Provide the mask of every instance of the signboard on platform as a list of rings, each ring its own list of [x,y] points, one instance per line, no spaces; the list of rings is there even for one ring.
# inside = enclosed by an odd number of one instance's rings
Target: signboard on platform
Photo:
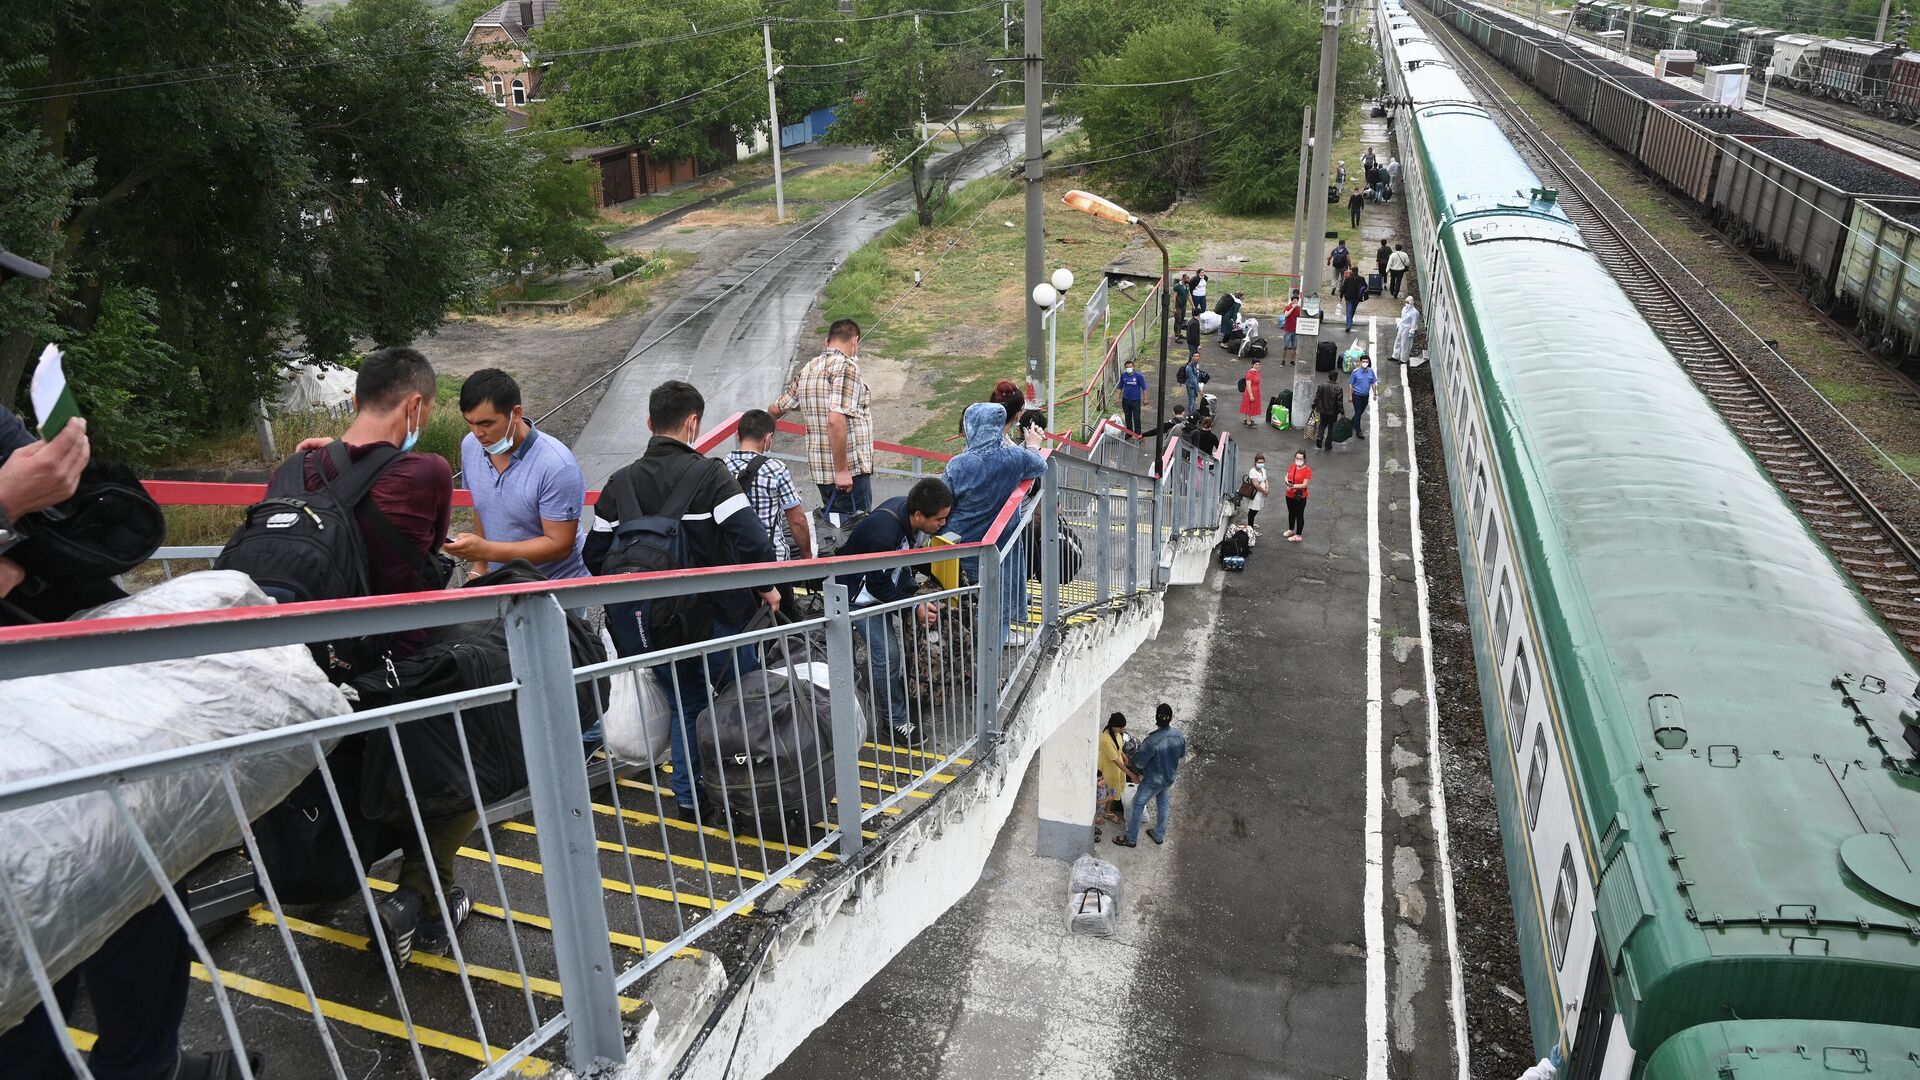
[[[1089,299],[1084,310],[1083,339],[1090,334],[1092,329],[1106,318],[1108,310],[1108,282],[1104,277]]]
[[[1296,332],[1301,335],[1314,336],[1320,334],[1320,319],[1316,317],[1310,317],[1302,315],[1297,318],[1296,325]]]

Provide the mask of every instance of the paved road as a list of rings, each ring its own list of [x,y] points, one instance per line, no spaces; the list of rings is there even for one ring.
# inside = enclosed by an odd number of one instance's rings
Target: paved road
[[[780,394],[800,340],[813,334],[806,317],[823,286],[846,257],[914,210],[910,186],[902,181],[861,198],[829,220],[809,221],[745,254],[721,272],[691,284],[652,320],[627,356],[646,351],[618,372],[573,447],[591,486],[596,486],[642,451],[647,440],[646,401],[651,388],[668,378],[684,379],[699,387],[707,399],[707,417],[716,421],[740,410],[765,406]],[[1020,152],[1025,124],[1018,121],[1005,127],[959,171],[962,182],[1000,171]],[[1060,130],[1049,120],[1046,133],[1050,138]],[[721,301],[702,312],[703,307],[722,295]]]
[[[1157,700],[1171,703],[1192,749],[1177,785],[1168,844],[1096,848],[1123,871],[1120,932],[1109,940],[1069,936],[1063,928],[1066,865],[1034,855],[1033,792],[1026,792],[977,889],[909,947],[774,1074],[776,1080],[821,1080],[853,1074],[920,1080],[1146,1080],[1164,1077],[1210,1078],[1452,1076],[1445,921],[1425,800],[1428,726],[1420,623],[1413,574],[1402,373],[1393,365],[1375,396],[1375,439],[1314,455],[1305,543],[1284,543],[1285,510],[1278,500],[1260,519],[1264,534],[1243,575],[1212,574],[1204,586],[1170,591],[1165,627],[1104,689],[1103,711],[1121,710],[1145,729]],[[1231,426],[1245,460],[1263,450],[1277,479],[1302,435]],[[1369,496],[1378,510],[1377,539],[1369,543]],[[1380,586],[1378,619],[1369,612],[1369,587]],[[1378,302],[1382,331],[1389,331],[1389,304]]]

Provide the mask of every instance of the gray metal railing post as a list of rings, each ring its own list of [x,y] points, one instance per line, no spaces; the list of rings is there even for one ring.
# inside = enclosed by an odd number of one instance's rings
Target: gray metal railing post
[[[579,736],[581,728],[566,619],[557,599],[550,594],[517,597],[507,603],[506,628],[512,676],[520,685],[516,701],[552,935],[553,949],[569,1024],[570,1063],[577,1074],[592,1074],[601,1062],[624,1063],[626,1049],[618,1005],[593,813]]]
[[[1051,461],[1041,480],[1041,502],[1034,519],[1041,531],[1042,554],[1041,571],[1042,597],[1042,627],[1056,623],[1059,610],[1060,592],[1060,534],[1063,527],[1059,514],[1058,476],[1062,466]]]
[[[1092,482],[1097,486],[1095,527],[1097,539],[1096,544],[1096,599],[1103,602],[1110,597],[1110,550],[1113,540],[1109,489],[1107,481],[1096,472]]]
[[[1000,665],[1002,657],[1002,642],[1008,627],[1008,616],[1002,609],[1004,568],[996,551],[988,550],[980,556],[978,579],[979,587],[976,630],[978,637],[975,659],[977,667],[977,733],[981,750],[990,744],[997,724]]]
[[[1139,539],[1138,528],[1139,522],[1138,505],[1139,483],[1137,477],[1129,475],[1127,480],[1126,527],[1126,558],[1125,581],[1126,593],[1130,595],[1139,591]]]
[[[840,852],[843,857],[853,857],[863,845],[859,755],[863,739],[855,720],[859,716],[856,688],[850,674],[856,671],[849,600],[845,585],[831,580],[825,590],[829,671],[834,673],[828,696],[834,724],[833,763],[836,795],[838,802],[836,820],[841,831]],[[868,641],[869,650],[886,649],[886,641]],[[877,715],[873,721],[877,731],[881,720]],[[876,700],[883,691],[876,686],[874,696]]]

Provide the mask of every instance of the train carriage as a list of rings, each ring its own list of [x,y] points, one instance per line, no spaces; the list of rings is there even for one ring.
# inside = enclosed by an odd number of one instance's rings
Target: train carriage
[[[1636,15],[1633,24],[1633,45],[1649,48],[1664,48],[1672,34],[1669,23],[1674,13],[1659,8],[1640,12]]]
[[[1862,199],[1854,204],[1847,241],[1835,287],[1839,300],[1856,311],[1858,332],[1869,347],[1905,366],[1914,362],[1920,350],[1920,204],[1884,202]]]
[[[1410,33],[1389,48],[1387,66],[1429,329],[1429,355],[1501,831],[1537,1056],[1558,1044],[1571,1052],[1562,1080],[1803,1079],[1839,1073],[1906,1074],[1920,1058],[1920,889],[1920,770],[1902,713],[1920,713],[1920,670],[1635,307],[1433,43]]]
[[[1818,77],[1822,47],[1826,39],[1798,34],[1783,34],[1774,39],[1772,65],[1777,77],[1795,88],[1810,88]]]
[[[1734,61],[1734,53],[1737,47],[1736,24],[1734,20],[1722,18],[1708,18],[1701,21],[1696,31],[1696,48],[1703,63],[1713,64]]]
[[[1893,63],[1903,50],[1896,46],[1854,39],[1829,40],[1822,46],[1814,89],[1819,95],[1853,103],[1872,101],[1885,96],[1887,84],[1891,81]]]
[[[1592,67],[1581,61],[1573,60],[1568,62],[1561,74],[1556,101],[1573,117],[1583,123],[1590,123],[1595,95],[1600,77]]]
[[[1649,108],[1638,157],[1648,169],[1696,202],[1705,203],[1712,193],[1722,155],[1717,135],[1685,117],[1682,106],[1653,105]]]
[[[1894,58],[1891,67],[1887,103],[1889,110],[1908,119],[1920,119],[1920,52],[1904,51]]]
[[[1733,61],[1746,64],[1755,72],[1762,72],[1770,65],[1773,55],[1773,43],[1780,35],[1779,31],[1759,26],[1748,26],[1737,30],[1738,43]]]
[[[1667,20],[1668,32],[1666,40],[1662,43],[1662,47],[1685,49],[1695,49],[1696,29],[1703,17],[1697,14],[1675,14]]]
[[[1599,80],[1595,87],[1591,118],[1593,129],[1608,142],[1630,156],[1638,153],[1649,107],[1647,101],[1614,78]]]

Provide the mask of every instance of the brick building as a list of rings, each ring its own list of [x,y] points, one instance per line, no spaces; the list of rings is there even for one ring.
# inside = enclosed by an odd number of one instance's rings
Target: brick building
[[[508,113],[510,129],[525,126],[528,106],[543,99],[541,84],[545,65],[530,62],[531,32],[545,22],[559,8],[559,0],[507,0],[474,20],[463,45],[477,51],[482,69],[480,91]]]

